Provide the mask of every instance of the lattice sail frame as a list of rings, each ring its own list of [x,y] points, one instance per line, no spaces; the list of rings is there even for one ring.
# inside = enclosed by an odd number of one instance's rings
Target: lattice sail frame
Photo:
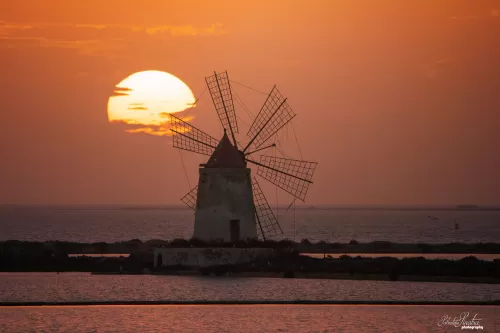
[[[181,198],[181,201],[187,205],[187,206],[193,210],[196,210],[198,186],[196,186],[185,195]]]
[[[283,232],[264,194],[258,183],[256,178],[252,176],[252,182],[253,198],[255,209],[256,220],[258,233],[260,239],[264,240],[267,238],[273,237],[282,234]]]
[[[277,132],[296,116],[286,100],[279,91],[275,85],[269,95],[248,131],[247,136],[250,137],[255,148],[259,148]]]
[[[239,133],[235,109],[233,101],[233,96],[227,72],[215,73],[211,76],[205,78],[207,86],[211,95],[214,106],[224,129],[235,134]]]
[[[268,181],[297,198],[304,201],[310,184],[312,183],[312,177],[318,162],[312,162],[296,160],[285,158],[261,155],[260,162],[257,169],[257,174]]]
[[[173,133],[173,147],[197,153],[205,155],[211,156],[219,142],[218,140],[172,114],[169,114],[171,125],[170,131]]]

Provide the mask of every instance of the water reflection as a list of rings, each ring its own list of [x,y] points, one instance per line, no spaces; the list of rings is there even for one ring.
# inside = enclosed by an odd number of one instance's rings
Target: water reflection
[[[408,301],[483,301],[500,299],[500,284],[475,284],[453,283],[390,281],[334,280],[309,279],[257,278],[182,276],[128,275],[90,275],[90,273],[28,273],[0,273],[0,301],[8,302],[37,301],[132,301],[136,300],[153,301],[170,300],[174,301],[193,300],[321,300]]]
[[[425,332],[458,332],[461,328],[436,326],[443,316],[457,316],[463,312],[477,313],[482,319],[481,324],[484,328],[483,332],[498,332],[500,328],[500,313],[498,307],[478,306],[349,306],[253,305],[226,306],[214,305],[212,306],[98,306],[76,307],[42,307],[0,308],[3,316],[0,326],[1,332],[90,332],[227,332],[235,333],[252,332]]]

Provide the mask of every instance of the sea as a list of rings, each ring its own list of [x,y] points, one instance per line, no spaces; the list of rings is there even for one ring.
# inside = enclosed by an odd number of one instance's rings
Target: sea
[[[0,332],[16,333],[35,332],[103,332],[146,333],[169,332],[218,333],[252,333],[269,332],[302,333],[306,332],[327,333],[361,332],[374,333],[414,333],[437,332],[450,333],[457,332],[485,332],[498,333],[500,329],[500,315],[498,307],[482,306],[409,306],[321,305],[213,305],[206,306],[186,305],[180,306],[169,305],[165,306],[94,306],[34,307],[0,308],[0,315],[4,314],[4,320],[0,321]],[[447,323],[446,319],[467,317],[468,321],[475,318],[482,329],[463,329],[459,318],[455,324]]]
[[[77,306],[0,306],[0,332],[298,332],[458,332],[464,330],[455,324],[462,318],[478,318],[483,332],[500,332],[500,307],[471,305],[217,305],[111,305]],[[301,300],[327,301],[500,301],[500,285],[432,282],[257,278],[145,275],[93,275],[89,273],[19,273],[0,273],[0,302],[157,301],[197,301],[210,300],[237,301],[278,301]],[[360,242],[385,241],[405,243],[498,242],[500,238],[500,210],[489,209],[461,210],[446,208],[419,209],[397,208],[348,208],[314,207],[296,208],[278,207],[278,220],[284,232],[283,238],[314,241],[345,242],[356,240]],[[7,206],[0,206],[0,240],[23,240],[40,241],[59,240],[81,242],[111,242],[131,240],[190,238],[193,230],[194,212],[186,208],[161,206]]]
[[[315,242],[320,241],[345,243],[354,240],[359,242],[386,241],[405,243],[457,243],[500,242],[500,209],[453,209],[453,207],[428,208],[332,207],[277,207],[273,209],[283,230],[283,235],[277,238],[286,238],[298,241],[305,239]],[[46,241],[55,240],[81,242],[113,242],[137,239],[144,241],[155,239],[171,240],[178,238],[191,238],[193,231],[194,213],[191,209],[177,206],[55,206],[25,206],[3,205],[0,209],[0,240],[15,240]]]

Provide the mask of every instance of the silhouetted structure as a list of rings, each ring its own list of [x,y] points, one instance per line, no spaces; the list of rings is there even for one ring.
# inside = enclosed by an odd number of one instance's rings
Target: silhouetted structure
[[[282,233],[281,228],[255,177],[252,177],[250,168],[246,168],[248,162],[257,166],[257,174],[266,180],[304,202],[317,163],[278,157],[261,155],[259,163],[252,159],[251,155],[268,148],[277,146],[275,144],[265,145],[275,134],[294,118],[295,114],[277,88],[274,86],[252,124],[247,134],[249,141],[245,146],[237,142],[235,134],[239,133],[230,81],[227,72],[215,73],[205,79],[218,116],[224,130],[224,135],[220,141],[172,114],[170,116],[174,147],[209,156],[207,163],[200,165],[198,186],[194,188],[181,199],[185,203],[195,211],[194,237],[203,241],[218,240],[233,242],[246,239],[265,239]]]

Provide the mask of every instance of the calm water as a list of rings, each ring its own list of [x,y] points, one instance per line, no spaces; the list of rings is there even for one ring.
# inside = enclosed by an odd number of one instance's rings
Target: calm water
[[[437,326],[439,321],[445,315],[455,317],[466,311],[482,319],[483,332],[500,332],[500,307],[484,306],[378,306],[254,305],[213,305],[205,306],[183,305],[179,306],[88,306],[0,307],[0,332],[229,332],[233,333],[244,332],[459,332],[461,328]],[[98,301],[203,300],[346,300],[480,301],[500,299],[500,286],[483,284],[437,283],[372,281],[259,278],[204,277],[91,275],[86,273],[0,273],[0,301]]]
[[[299,209],[286,211],[282,208],[278,216],[286,238],[300,240],[304,238],[314,241],[348,242],[353,239],[363,242],[379,240],[413,243],[420,242],[429,243],[452,242],[497,242],[500,238],[500,211],[428,210],[341,210]],[[189,238],[192,236],[194,216],[193,211],[186,209],[165,208],[161,209],[147,208],[134,209],[130,207],[91,207],[87,206],[73,207],[24,207],[0,206],[0,240],[16,239],[21,240],[61,240],[85,242],[120,241],[137,238],[142,240],[157,239]],[[459,230],[453,228],[458,220]]]
[[[480,323],[484,329],[480,332],[500,332],[500,307],[471,306],[330,306],[268,305],[212,305],[210,306],[97,306],[75,307],[40,307],[0,308],[0,315],[4,316],[0,323],[0,331],[12,333],[23,332],[224,332],[236,333],[249,332],[433,332],[466,332],[457,327],[437,325],[443,316],[458,317],[461,313],[468,312],[470,317],[481,318]]]
[[[16,302],[29,301],[146,301],[227,300],[239,301],[246,300],[294,300],[391,301],[483,301],[500,300],[500,284],[428,283],[422,282],[409,282],[337,280],[305,279],[214,277],[163,276],[147,275],[91,275],[87,273],[65,273],[57,275],[56,273],[0,273],[0,301]]]

